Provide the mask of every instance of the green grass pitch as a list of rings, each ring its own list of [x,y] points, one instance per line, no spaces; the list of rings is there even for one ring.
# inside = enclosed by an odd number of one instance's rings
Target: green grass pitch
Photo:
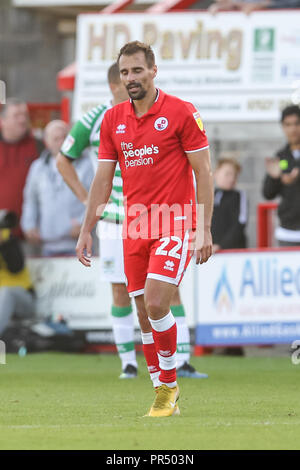
[[[210,356],[192,359],[192,363],[198,370],[209,373],[209,379],[179,379],[181,393],[180,403],[181,416],[155,419],[143,418],[153,400],[154,395],[143,357],[138,357],[140,369],[138,380],[119,380],[120,364],[117,355],[74,355],[54,353],[28,355],[22,358],[15,355],[7,355],[7,365],[0,365],[0,449],[138,449],[164,450],[175,449],[300,449],[300,419],[299,380],[300,366],[293,365],[289,358],[249,358]]]

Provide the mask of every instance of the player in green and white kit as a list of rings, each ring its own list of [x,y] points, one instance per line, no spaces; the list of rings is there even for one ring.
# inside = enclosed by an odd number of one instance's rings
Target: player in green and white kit
[[[110,200],[107,205],[97,228],[100,244],[100,255],[101,279],[110,282],[112,286],[113,303],[111,312],[112,318],[114,338],[122,364],[122,373],[119,378],[134,378],[137,374],[137,366],[134,342],[134,324],[131,301],[126,289],[123,258],[122,225],[124,218],[124,212],[121,171],[117,163]],[[80,158],[84,151],[88,149],[96,173],[98,162],[98,152],[101,123],[107,109],[128,99],[127,91],[121,83],[117,64],[113,64],[108,71],[108,81],[113,97],[112,101],[104,105],[100,105],[94,108],[77,121],[66,138],[60,152],[57,157],[57,166],[65,181],[82,202],[86,203],[88,194],[80,182],[71,161]],[[189,331],[186,324],[184,310],[177,290],[171,309],[177,323],[177,376],[197,378],[206,378],[207,374],[200,374],[189,364],[190,352],[190,344]]]

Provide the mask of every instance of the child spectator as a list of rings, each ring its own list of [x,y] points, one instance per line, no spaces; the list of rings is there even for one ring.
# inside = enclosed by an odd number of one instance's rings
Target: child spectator
[[[215,188],[214,207],[211,230],[213,241],[213,252],[224,249],[246,248],[247,245],[245,231],[248,215],[248,203],[245,191],[235,189],[237,181],[241,168],[238,162],[232,158],[223,158],[218,161],[214,176],[215,180]],[[219,350],[219,354],[232,355],[237,356],[244,355],[243,347],[228,347],[223,349]]]
[[[221,249],[225,249],[246,248],[246,241],[245,228],[248,216],[248,207],[247,198],[245,192],[240,190],[235,189],[237,181],[241,168],[237,161],[231,158],[224,158],[219,160],[215,172],[215,189],[214,210],[212,220],[213,251],[215,252]]]

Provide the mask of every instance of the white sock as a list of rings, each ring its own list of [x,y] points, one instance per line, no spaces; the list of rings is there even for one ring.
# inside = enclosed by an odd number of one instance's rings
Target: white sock
[[[190,335],[188,327],[186,321],[186,317],[175,317],[176,322],[177,326],[177,369],[181,367],[185,362],[189,362],[190,358]]]
[[[136,353],[134,343],[134,319],[132,311],[126,315],[120,316],[115,316],[119,312],[126,312],[126,308],[113,307],[112,312],[112,322],[114,338],[122,364],[122,370],[124,370],[129,363],[137,368]]]
[[[175,319],[171,311],[162,318],[158,320],[152,320],[150,317],[149,320],[153,329],[158,332],[162,332],[167,330],[171,328],[175,323]]]

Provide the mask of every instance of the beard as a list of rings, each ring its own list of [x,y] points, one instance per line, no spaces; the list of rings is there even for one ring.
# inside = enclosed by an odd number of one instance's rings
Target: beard
[[[137,90],[133,91],[131,89],[132,85],[131,85],[126,86],[129,97],[133,100],[139,100],[143,99],[146,95],[146,90],[139,84],[135,84],[135,87],[137,87]]]

